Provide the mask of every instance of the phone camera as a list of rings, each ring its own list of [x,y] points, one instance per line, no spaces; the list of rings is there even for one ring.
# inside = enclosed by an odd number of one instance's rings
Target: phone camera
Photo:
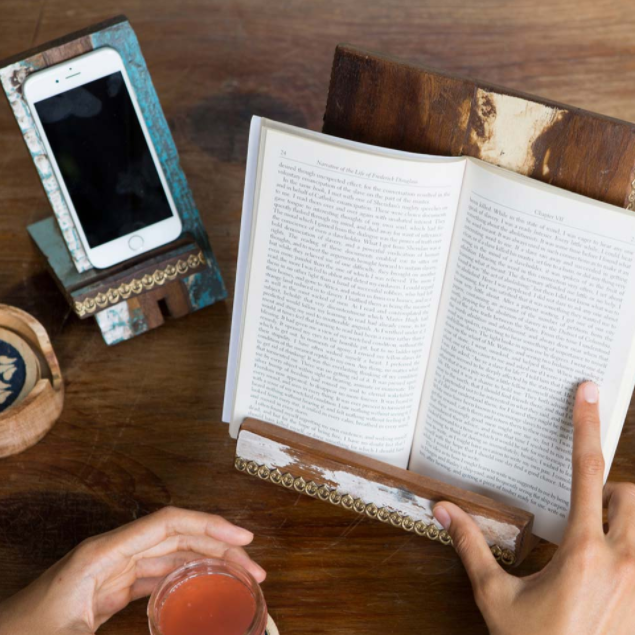
[[[59,82],[58,78],[56,81],[55,79],[56,83],[60,83]]]

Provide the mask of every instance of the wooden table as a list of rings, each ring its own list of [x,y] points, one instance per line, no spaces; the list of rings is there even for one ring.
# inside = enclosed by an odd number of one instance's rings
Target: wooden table
[[[105,347],[95,323],[75,318],[37,257],[26,233],[26,225],[51,213],[8,106],[0,109],[0,301],[22,307],[41,320],[51,335],[65,376],[67,393],[63,417],[44,441],[24,454],[0,461],[0,599],[14,593],[81,540],[169,504],[217,512],[252,529],[258,537],[250,551],[270,572],[263,589],[283,635],[311,633],[347,634],[486,633],[464,572],[452,550],[302,496],[283,491],[236,473],[232,466],[234,444],[220,420],[232,302],[214,306],[114,348]],[[110,8],[77,0],[0,0],[0,58],[124,11],[136,30],[229,289],[233,289],[248,126],[252,113],[319,130],[326,98],[332,56],[336,43],[345,41],[451,71],[474,76],[622,118],[635,120],[635,15],[628,0],[607,5],[590,0],[553,1],[540,8],[534,0],[477,2],[320,2],[203,0],[138,2],[125,0]],[[635,420],[631,410],[613,468],[612,478],[635,480]],[[139,601],[117,616],[99,632],[126,635],[146,633],[145,602]],[[542,544],[519,571],[533,572],[548,561],[554,549]]]

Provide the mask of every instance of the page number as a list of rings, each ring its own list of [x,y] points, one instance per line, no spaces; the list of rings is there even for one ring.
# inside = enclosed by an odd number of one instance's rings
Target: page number
[[[285,157],[287,153],[286,154],[286,150],[281,150],[280,152],[280,156]]]

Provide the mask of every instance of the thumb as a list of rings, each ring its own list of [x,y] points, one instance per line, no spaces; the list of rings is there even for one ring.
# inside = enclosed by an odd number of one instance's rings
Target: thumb
[[[505,574],[495,559],[481,531],[471,517],[455,504],[445,501],[436,505],[433,510],[434,517],[452,537],[454,547],[465,567],[475,593],[480,596],[486,583],[489,585],[492,581],[500,580]]]

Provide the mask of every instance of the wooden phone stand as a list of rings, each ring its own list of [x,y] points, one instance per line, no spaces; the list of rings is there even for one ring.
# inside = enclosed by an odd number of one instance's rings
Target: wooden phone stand
[[[635,125],[491,85],[446,74],[346,46],[336,47],[323,128],[325,133],[355,141],[413,152],[452,156],[468,155],[593,198],[630,209],[635,208]],[[261,479],[309,495],[449,545],[451,540],[432,520],[431,503],[444,499],[453,501],[472,515],[483,530],[494,554],[505,564],[519,564],[538,541],[531,533],[533,520],[532,514],[456,488],[265,423],[247,419],[238,436],[236,468]]]
[[[0,80],[55,215],[27,228],[37,247],[48,262],[49,269],[73,310],[82,319],[95,317],[107,344],[116,344],[161,325],[163,321],[162,303],[170,316],[181,317],[225,298],[227,293],[206,233],[180,164],[177,150],[148,71],[134,31],[124,16],[119,16],[25,52],[0,62]],[[30,74],[104,46],[113,48],[119,52],[124,62],[183,226],[183,234],[179,240],[116,266],[101,270],[93,269],[87,258],[58,182],[23,95],[23,85]]]

